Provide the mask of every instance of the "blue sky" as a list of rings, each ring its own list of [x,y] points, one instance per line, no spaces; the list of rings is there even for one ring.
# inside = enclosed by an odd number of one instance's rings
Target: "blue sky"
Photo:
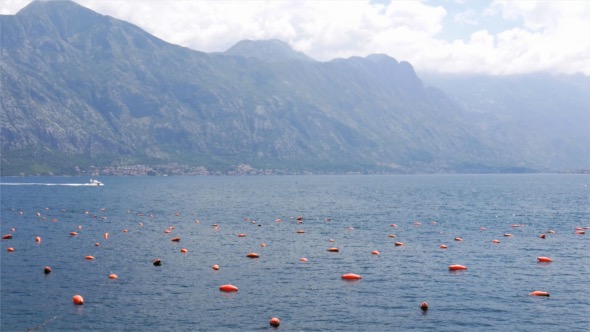
[[[468,40],[472,33],[484,28],[492,34],[496,34],[504,31],[522,26],[523,21],[520,17],[513,20],[506,20],[500,15],[493,15],[490,11],[491,2],[487,1],[473,1],[469,2],[453,1],[446,1],[442,2],[430,1],[428,4],[436,5],[438,3],[444,7],[447,13],[443,21],[443,28],[440,37],[450,42],[457,39]]]
[[[205,52],[217,52],[224,51],[239,41],[245,39],[279,39],[289,43],[292,47],[320,61],[379,53],[410,62],[418,71],[427,71],[461,73],[480,73],[498,75],[544,72],[590,75],[590,40],[587,36],[590,29],[590,1],[582,0],[523,1],[427,0],[347,0],[343,1],[321,0],[268,0],[264,1],[252,0],[241,1],[227,0],[74,0],[78,3],[99,13],[128,21],[169,42]],[[31,0],[3,0],[0,4],[0,14],[14,14]]]

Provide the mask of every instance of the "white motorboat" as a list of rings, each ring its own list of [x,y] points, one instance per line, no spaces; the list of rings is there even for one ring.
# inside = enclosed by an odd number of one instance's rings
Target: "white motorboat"
[[[102,186],[105,185],[101,182],[95,179],[90,179],[89,185],[96,186]]]

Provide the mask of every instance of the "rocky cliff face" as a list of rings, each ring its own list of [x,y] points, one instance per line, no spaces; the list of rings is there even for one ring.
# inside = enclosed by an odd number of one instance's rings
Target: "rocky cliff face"
[[[128,23],[95,13],[72,2],[34,2],[15,15],[0,17],[2,50],[0,68],[2,121],[1,126],[2,174],[69,173],[75,166],[180,163],[205,166],[210,169],[224,169],[242,163],[257,167],[301,171],[388,171],[392,172],[490,170],[517,164],[517,160],[502,153],[502,147],[481,136],[467,112],[438,89],[425,87],[410,64],[383,55],[318,62],[288,48],[279,41],[244,42],[224,53],[206,54],[167,43]],[[536,167],[524,161],[519,166]]]

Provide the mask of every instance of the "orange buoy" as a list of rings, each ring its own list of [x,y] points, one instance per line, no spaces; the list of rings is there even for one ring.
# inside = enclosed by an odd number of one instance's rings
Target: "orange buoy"
[[[275,328],[280,326],[280,322],[279,318],[275,317],[271,318],[269,322],[270,326],[275,327]]]
[[[339,252],[339,248],[335,247],[331,247],[327,249],[327,251],[332,252]]]
[[[394,234],[389,234],[388,237],[390,238],[394,238],[397,236]]]
[[[429,306],[427,302],[423,302],[420,304],[420,308],[425,311],[426,310],[430,309],[429,308]]]
[[[112,273],[107,276],[111,279],[118,279],[118,276],[116,274]]]
[[[171,230],[167,229],[165,230],[164,231],[165,235],[166,234],[170,233],[170,231]]]
[[[73,303],[77,305],[83,305],[84,303],[84,298],[80,295],[74,295],[72,298]]]
[[[259,258],[259,255],[256,253],[248,253],[246,256],[249,258]]]
[[[375,250],[373,250],[372,252],[371,250],[371,254],[375,255],[379,255],[381,253],[379,251]]]
[[[154,266],[161,266],[161,261],[158,257],[158,259],[156,259],[152,262]]]
[[[360,280],[362,277],[359,275],[351,273],[349,273],[341,276],[342,279],[347,280]]]
[[[539,238],[545,239],[546,237],[546,235],[545,234],[541,234],[540,233]]]
[[[480,227],[480,230],[486,230],[488,229],[484,227]]]
[[[215,270],[219,270],[220,269],[219,265],[216,264],[212,266],[212,269]]]
[[[71,236],[75,236],[79,234],[78,233],[74,231],[73,231],[69,233]]]
[[[549,297],[550,295],[551,294],[545,291],[534,291],[528,294],[531,296],[544,296]]]
[[[443,244],[439,246],[441,247],[439,248],[444,249],[446,249],[449,248],[445,245]]]
[[[537,261],[541,263],[546,263],[553,262],[553,260],[552,259],[548,257],[541,256],[537,258]]]
[[[89,260],[93,260],[96,258],[94,256],[88,255],[84,257],[86,258],[85,259]]]
[[[297,230],[296,233],[298,234],[302,234],[306,232],[303,230]]]
[[[309,260],[307,258],[303,257],[298,260],[302,262],[306,262]]]
[[[266,247],[266,244],[265,243],[261,243],[260,246],[262,247]]]
[[[36,236],[35,239],[36,242],[39,243],[41,242],[41,237],[40,236]]]
[[[175,242],[179,242],[180,240],[180,238],[178,237],[176,237],[171,240],[171,241]]]
[[[502,236],[506,237],[512,237],[513,235],[509,233],[507,233]]]
[[[580,235],[584,235],[585,233],[585,231],[583,230],[578,230],[574,233]]]
[[[495,239],[491,241],[493,242],[492,243],[496,244],[500,243],[500,240]]]
[[[550,234],[554,234],[557,233],[553,230],[548,230],[547,233]]]
[[[6,234],[2,236],[2,239],[12,239],[12,234]]]
[[[109,233],[104,233],[104,235],[103,235],[105,239],[108,239],[109,235]]]
[[[395,242],[395,246],[404,246],[404,243],[402,242]]]
[[[462,265],[449,265],[449,267],[448,267],[450,271],[456,271],[463,270],[467,270],[467,267]]]
[[[240,233],[239,235],[238,233],[238,237],[246,237],[246,234]]]
[[[52,269],[50,268],[52,267],[46,266],[44,268],[44,273],[47,274],[51,273]]]
[[[397,228],[398,227],[397,224],[393,224],[393,223],[389,225],[392,227]]]
[[[237,292],[238,290],[239,289],[235,286],[230,284],[226,284],[219,287],[220,291],[227,292]]]
[[[182,253],[186,253],[189,251],[185,248],[181,248],[180,251]]]
[[[12,247],[8,247],[7,250],[9,252],[14,252],[14,248]]]
[[[457,237],[453,240],[458,241],[463,241],[463,240],[461,237]]]
[[[121,231],[124,233],[127,233],[128,231],[129,230],[125,229]]]
[[[97,246],[100,246],[100,244],[101,243],[97,242],[96,241],[95,246],[99,247]]]

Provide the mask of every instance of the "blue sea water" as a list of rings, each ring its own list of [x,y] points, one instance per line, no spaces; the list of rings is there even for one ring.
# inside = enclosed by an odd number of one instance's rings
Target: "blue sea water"
[[[88,182],[86,178],[1,178],[1,234],[13,234],[13,239],[1,240],[1,331],[255,331],[274,330],[268,323],[271,317],[280,317],[282,331],[460,331],[590,331],[590,234],[577,235],[574,228],[590,226],[590,176],[565,174],[530,174],[526,175],[424,175],[192,177],[105,177],[103,187],[75,186],[69,184]],[[221,293],[218,286],[230,283],[240,288],[237,293]],[[358,282],[341,280],[344,273],[356,273],[363,277]],[[447,267],[453,263],[468,266],[466,271],[450,272]],[[78,306],[71,302],[73,294],[83,295],[86,304]],[[550,297],[528,296],[534,289],[550,292]],[[537,263],[537,256],[551,256],[553,263]],[[430,303],[428,312],[418,308],[423,301]],[[260,254],[258,260],[245,257],[251,251]],[[161,267],[151,264],[156,257],[162,259]],[[51,274],[43,274],[44,265],[52,268]],[[340,252],[327,252],[328,247],[338,247]],[[108,279],[110,273],[118,274],[119,279]]]

